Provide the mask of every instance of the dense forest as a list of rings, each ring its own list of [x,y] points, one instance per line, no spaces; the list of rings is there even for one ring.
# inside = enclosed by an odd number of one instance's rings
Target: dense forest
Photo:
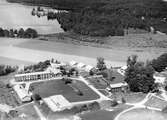
[[[98,36],[122,36],[125,34],[129,34],[124,32],[125,29],[132,28],[136,28],[143,29],[149,31],[150,31],[151,26],[155,31],[161,31],[159,32],[167,33],[167,2],[165,2],[161,0],[83,0],[85,1],[77,0],[9,0],[7,1],[14,2],[22,2],[36,4],[42,4],[50,6],[57,9],[62,8],[69,10],[68,12],[50,13],[48,16],[49,19],[54,18],[56,18],[61,25],[62,28],[66,31],[72,31],[83,35]]]

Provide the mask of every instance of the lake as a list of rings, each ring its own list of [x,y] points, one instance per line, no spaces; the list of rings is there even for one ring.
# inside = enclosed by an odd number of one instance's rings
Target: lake
[[[34,7],[35,6],[29,6],[23,5],[16,3],[9,3],[5,0],[0,0],[0,27],[7,29],[16,29],[21,28],[21,27],[25,29],[29,27],[37,30],[39,34],[47,34],[63,32],[63,31],[60,27],[60,25],[57,20],[49,21],[48,21],[46,16],[44,17],[40,17],[40,18],[32,16],[31,13],[31,12]]]

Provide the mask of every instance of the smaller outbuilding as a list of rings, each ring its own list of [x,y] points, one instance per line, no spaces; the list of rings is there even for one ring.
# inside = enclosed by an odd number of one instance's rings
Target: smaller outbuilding
[[[16,84],[13,88],[17,94],[19,98],[22,102],[26,102],[31,101],[31,95],[27,92],[29,91],[26,91],[22,85],[17,84],[17,86]]]

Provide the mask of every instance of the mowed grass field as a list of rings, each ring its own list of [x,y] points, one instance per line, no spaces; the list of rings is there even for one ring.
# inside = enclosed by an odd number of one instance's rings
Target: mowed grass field
[[[132,47],[134,48],[128,47],[130,48],[122,46],[121,48],[120,46],[109,48],[111,49],[103,48],[88,46],[76,45],[68,43],[55,42],[51,41],[47,41],[37,40],[33,39],[33,40],[26,41],[18,44],[17,47],[32,49],[37,50],[54,52],[58,53],[74,55],[79,56],[89,57],[92,58],[96,58],[100,56],[105,58],[105,59],[110,61],[125,62],[127,59],[127,57],[133,54],[135,54],[139,56],[139,60],[144,61],[145,61],[148,59],[152,59],[157,57],[161,54],[167,51],[165,48],[152,47],[140,48]],[[124,40],[121,41],[124,42]],[[121,43],[120,40],[119,42]]]
[[[13,59],[5,57],[1,57],[0,55],[0,64],[9,65],[15,66],[18,65],[16,66],[25,65],[29,65],[34,63],[32,62],[25,61]]]
[[[16,109],[20,115],[24,113],[26,116],[24,119],[27,120],[40,120],[40,119],[33,105],[33,103],[29,104],[28,104],[21,107],[16,108]],[[17,120],[17,118],[15,119]],[[20,119],[21,119],[21,118],[20,117]],[[23,118],[22,117],[22,119],[23,119]]]
[[[39,94],[42,98],[48,97],[54,95],[62,95],[70,102],[75,102],[86,101],[98,99],[100,96],[96,93],[84,83],[80,81],[74,80],[75,81],[70,84],[71,85],[65,84],[65,82],[61,80],[52,80],[54,81],[49,81],[41,83],[32,83],[30,86],[31,89],[33,86],[33,93]],[[78,95],[78,94],[75,90],[75,89],[79,89],[83,94],[84,95]]]
[[[114,120],[115,117],[121,112],[126,109],[130,108],[132,106],[124,105],[119,105],[121,106],[117,106],[116,108],[113,108],[113,111],[101,110],[93,112],[89,112],[84,114],[81,114],[80,117],[84,120]]]
[[[130,111],[129,111],[123,114],[119,117],[119,120],[166,120],[167,118],[167,114],[165,113],[161,113],[163,112],[156,111],[145,109],[135,109]]]

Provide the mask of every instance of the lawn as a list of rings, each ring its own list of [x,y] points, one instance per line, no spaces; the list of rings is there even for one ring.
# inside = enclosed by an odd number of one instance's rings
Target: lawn
[[[167,114],[161,113],[163,112],[156,111],[145,109],[136,109],[132,110],[123,114],[119,117],[119,120],[166,120],[167,116]]]
[[[95,78],[91,77],[93,78],[87,78],[87,82],[88,80],[95,88],[100,89],[104,89],[108,86],[106,82],[103,80],[105,78],[97,77]]]
[[[33,103],[27,105],[25,105],[22,107],[17,108],[16,110],[18,111],[19,115],[23,113],[26,115],[26,120],[40,120],[40,119],[37,114],[36,111],[33,106]]]
[[[4,87],[0,87],[0,104],[6,104],[14,107],[18,105],[20,105],[20,104],[17,98],[15,93],[12,93],[12,89],[11,89]]]
[[[1,57],[0,55],[0,64],[9,65],[13,65],[11,66],[19,65],[17,66],[22,65],[29,65],[33,63],[31,62],[30,62],[19,60],[9,58],[5,57]]]
[[[84,114],[81,114],[80,117],[84,120],[114,120],[114,119],[119,113],[128,108],[132,106],[123,105],[119,105],[121,106],[117,106],[116,108],[112,108],[115,109],[113,111],[101,110],[93,112],[89,112]]]
[[[122,97],[126,100],[127,103],[136,103],[141,101],[145,98],[146,94],[142,93],[137,93],[129,92],[125,93],[119,92],[115,92],[117,93],[113,93],[110,97],[111,98],[113,98],[119,101],[121,101]]]
[[[39,94],[42,98],[49,97],[49,96],[62,94],[68,101],[73,102],[85,101],[98,99],[99,97],[100,96],[96,93],[84,83],[80,81],[75,80],[70,84],[69,85],[64,83],[64,81],[60,80],[55,80],[51,81],[48,81],[43,83],[39,85],[36,84],[38,83],[32,83],[31,86],[33,86],[34,90],[33,89],[33,93]],[[77,89],[83,93],[83,95],[78,95],[78,93],[76,92],[76,88]],[[34,87],[35,86],[37,87]]]

